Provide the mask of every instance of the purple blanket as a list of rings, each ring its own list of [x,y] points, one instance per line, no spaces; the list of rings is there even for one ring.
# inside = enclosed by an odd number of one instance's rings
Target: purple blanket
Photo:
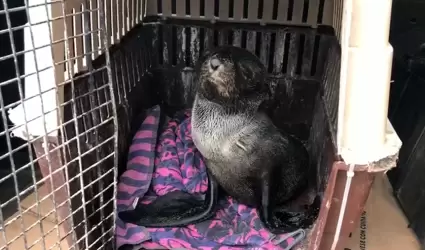
[[[205,193],[208,182],[205,166],[202,157],[192,142],[191,133],[190,112],[181,112],[167,122],[162,133],[159,135],[160,106],[155,106],[147,112],[147,117],[134,137],[129,152],[127,169],[121,177],[118,186],[117,200],[118,212],[132,209],[137,202],[148,203],[157,197],[175,190],[183,190],[190,193]],[[281,235],[274,235],[264,228],[255,209],[239,204],[229,197],[219,202],[220,208],[213,219],[185,227],[177,228],[146,228],[124,222],[117,218],[116,238],[118,247],[126,244],[135,245],[149,249],[251,249],[290,249],[304,238],[305,232],[301,230]]]

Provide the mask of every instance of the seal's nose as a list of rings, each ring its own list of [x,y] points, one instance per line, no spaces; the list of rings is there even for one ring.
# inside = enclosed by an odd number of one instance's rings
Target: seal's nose
[[[210,60],[210,66],[212,70],[217,70],[221,64],[221,61],[215,56],[213,56]]]

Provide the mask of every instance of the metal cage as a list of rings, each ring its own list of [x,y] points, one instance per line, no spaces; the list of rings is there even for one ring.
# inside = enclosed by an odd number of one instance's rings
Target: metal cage
[[[4,194],[0,196],[0,249],[116,249],[114,242],[117,180],[125,165],[130,137],[142,119],[144,109],[155,103],[157,98],[176,106],[190,100],[177,100],[150,85],[151,71],[158,69],[181,70],[185,67],[193,65],[200,53],[199,46],[205,47],[231,43],[252,49],[268,65],[269,73],[278,79],[277,84],[289,80],[322,82],[320,93],[311,100],[321,104],[310,107],[316,114],[308,119],[317,136],[304,139],[323,142],[319,146],[311,148],[323,172],[318,182],[324,198],[319,220],[309,237],[309,249],[330,249],[333,237],[328,234],[338,232],[338,248],[342,247],[365,203],[376,170],[360,164],[353,180],[352,196],[348,203],[341,231],[337,230],[337,220],[342,204],[345,174],[349,168],[339,155],[337,147],[338,105],[341,54],[339,42],[343,40],[343,0],[118,0],[2,0],[0,6],[0,106],[2,121],[0,135],[0,165],[1,169],[0,186]],[[198,46],[198,53],[184,54],[194,46]]]

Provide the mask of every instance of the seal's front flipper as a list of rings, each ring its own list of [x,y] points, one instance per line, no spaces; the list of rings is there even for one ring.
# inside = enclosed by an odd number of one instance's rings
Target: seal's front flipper
[[[277,183],[276,182],[276,178],[272,178],[276,175],[279,168],[271,168],[273,169],[263,171],[259,188],[261,191],[261,200],[259,210],[259,215],[261,220],[266,228],[273,233],[277,234],[291,232],[301,228],[304,229],[313,224],[318,215],[320,204],[320,199],[317,198],[307,209],[295,210],[292,208],[285,206],[278,206],[276,203],[276,199],[272,196],[272,192],[276,190]]]
[[[261,197],[261,201],[259,202],[260,206],[258,210],[259,215],[260,219],[266,228],[273,233],[277,234],[286,232],[290,232],[296,229],[286,224],[275,216],[275,209],[276,205],[273,198],[271,196],[271,191],[276,190],[276,184],[272,182],[272,173],[268,170],[263,172],[261,177],[261,181],[259,184],[259,193],[258,197]]]

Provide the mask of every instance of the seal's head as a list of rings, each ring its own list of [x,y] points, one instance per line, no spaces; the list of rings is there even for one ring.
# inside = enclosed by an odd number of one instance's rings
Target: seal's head
[[[198,70],[199,90],[206,98],[218,100],[222,101],[239,99],[257,95],[264,90],[265,86],[266,70],[264,66],[256,56],[247,50],[238,47],[230,46],[223,46],[210,51],[200,62]]]

